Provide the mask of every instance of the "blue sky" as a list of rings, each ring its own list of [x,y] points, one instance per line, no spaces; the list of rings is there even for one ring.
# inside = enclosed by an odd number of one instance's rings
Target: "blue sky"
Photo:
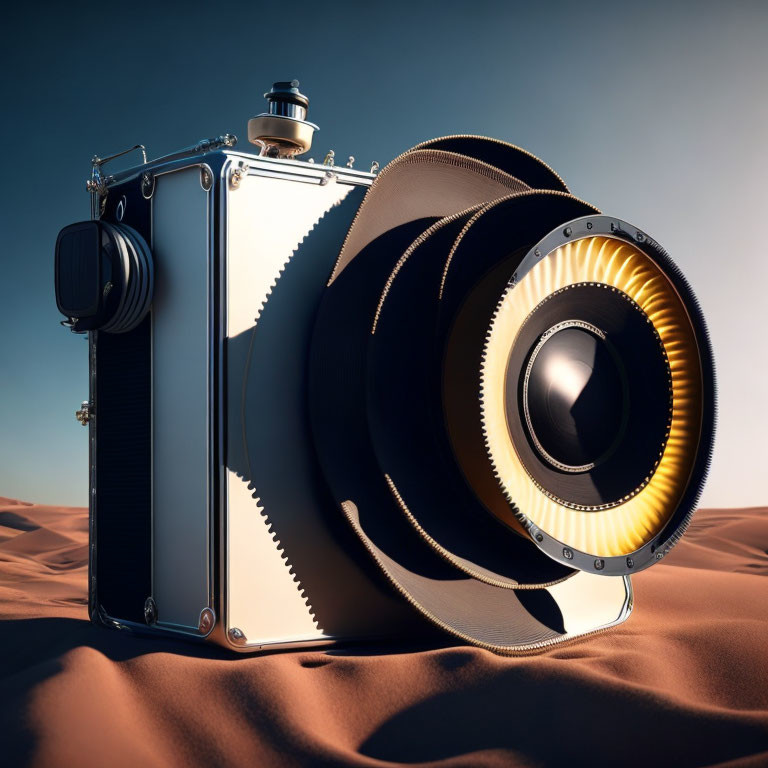
[[[563,176],[575,194],[644,228],[668,249],[689,277],[709,318],[718,365],[721,395],[720,428],[714,468],[703,502],[711,507],[768,503],[762,480],[767,411],[768,349],[762,332],[768,265],[765,243],[766,178],[768,169],[768,6],[762,3],[517,3],[476,1],[471,3],[304,4],[208,3],[106,5],[25,3],[5,12],[1,38],[3,183],[0,187],[0,265],[0,495],[52,503],[87,503],[87,432],[74,421],[73,411],[87,395],[87,342],[60,327],[53,292],[53,246],[59,228],[89,215],[84,183],[92,154],[106,154],[140,142],[155,156],[229,130],[245,140],[247,119],[263,109],[262,94],[274,80],[298,77],[311,100],[311,119],[321,126],[313,151],[318,158],[331,147],[341,159],[352,153],[361,167],[375,159],[383,163],[422,140],[454,132],[479,133],[511,141],[541,156]]]

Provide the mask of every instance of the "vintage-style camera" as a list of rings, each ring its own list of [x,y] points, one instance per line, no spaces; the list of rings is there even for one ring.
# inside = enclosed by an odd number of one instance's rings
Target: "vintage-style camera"
[[[295,81],[276,83],[267,95],[268,111],[250,120],[247,134],[259,153],[240,152],[229,134],[107,176],[106,159],[94,158],[90,181],[92,219],[65,227],[56,241],[56,302],[73,332],[89,334],[90,394],[76,415],[90,429],[90,616],[101,625],[210,639],[240,652],[367,640],[438,642],[453,637],[503,653],[525,653],[621,623],[633,608],[630,575],[662,559],[685,530],[699,497],[712,451],[715,403],[713,360],[702,314],[686,280],[659,244],[644,232],[574,197],[554,170],[521,148],[477,136],[450,136],[421,143],[377,172],[336,164],[332,151],[317,162],[302,160],[318,127],[307,121],[308,101]]]

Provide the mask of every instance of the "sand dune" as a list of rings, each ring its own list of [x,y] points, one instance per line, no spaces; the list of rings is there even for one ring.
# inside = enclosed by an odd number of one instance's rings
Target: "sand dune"
[[[309,652],[234,658],[214,648],[136,637],[90,626],[86,611],[87,517],[83,509],[38,506],[0,498],[0,701],[1,765],[70,766],[391,766],[396,764],[455,766],[766,766],[768,758],[768,509],[700,511],[688,535],[667,560],[635,578],[636,613],[616,630],[526,659],[501,658],[475,648],[349,650],[330,653]]]

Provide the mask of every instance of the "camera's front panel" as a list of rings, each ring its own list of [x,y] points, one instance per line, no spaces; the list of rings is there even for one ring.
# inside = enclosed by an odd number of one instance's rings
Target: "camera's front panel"
[[[386,635],[414,636],[413,619],[405,606],[369,578],[369,568],[326,489],[317,467],[307,410],[307,362],[316,311],[335,260],[370,181],[370,176],[335,168],[331,171],[293,162],[263,161],[253,164],[237,186],[227,185],[221,214],[226,228],[226,368],[227,392],[226,511],[224,515],[222,618],[227,643],[240,650]]]

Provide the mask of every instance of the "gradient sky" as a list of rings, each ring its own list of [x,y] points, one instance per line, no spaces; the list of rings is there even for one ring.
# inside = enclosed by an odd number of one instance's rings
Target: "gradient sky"
[[[331,147],[340,161],[353,154],[361,167],[388,160],[422,140],[450,133],[478,133],[510,141],[538,154],[564,177],[574,194],[643,228],[665,246],[688,276],[710,322],[719,376],[720,404],[718,443],[704,506],[735,506],[768,504],[764,478],[768,424],[768,345],[765,340],[768,207],[768,5],[760,2],[529,3],[473,2],[302,3],[52,4],[25,2],[3,12],[0,46],[4,185],[0,186],[1,261],[0,298],[0,495],[45,503],[87,504],[87,435],[72,414],[87,394],[87,342],[60,327],[53,291],[53,248],[59,228],[90,216],[84,185],[92,154],[106,155],[141,141],[153,157],[224,132],[235,132],[246,148],[246,119],[264,109],[262,94],[274,80],[298,78],[311,101],[309,118],[320,125],[313,153],[318,160]]]

